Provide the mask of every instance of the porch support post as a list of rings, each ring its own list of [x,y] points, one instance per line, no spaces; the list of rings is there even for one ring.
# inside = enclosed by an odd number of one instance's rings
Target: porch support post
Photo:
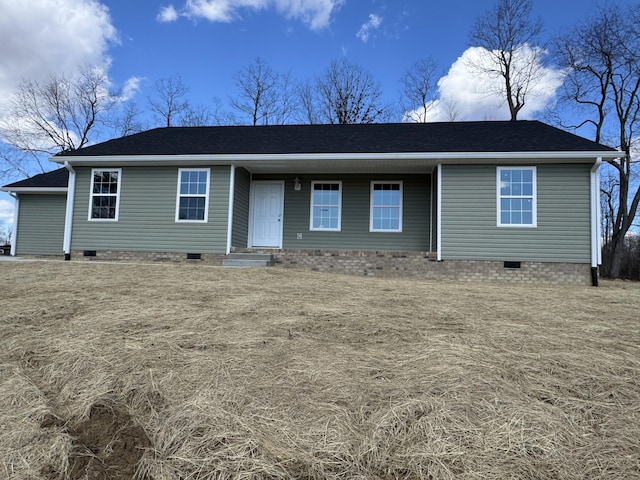
[[[234,198],[235,194],[234,190],[235,186],[235,164],[230,165],[230,180],[229,189],[228,212],[228,220],[227,241],[226,254],[229,255],[231,251],[232,243],[233,220],[234,202]]]
[[[13,224],[13,229],[12,234],[10,240],[10,256],[16,256],[17,241],[18,235],[19,210],[20,204],[20,200],[19,195],[9,191],[9,195],[13,197],[15,201],[14,201]]]
[[[442,215],[442,165],[440,162],[437,167],[437,210],[436,208],[437,222],[437,261],[442,261],[442,223],[441,219]]]

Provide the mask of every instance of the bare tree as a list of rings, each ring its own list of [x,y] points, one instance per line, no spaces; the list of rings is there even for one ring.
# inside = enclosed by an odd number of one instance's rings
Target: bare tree
[[[418,61],[408,70],[405,73],[401,79],[402,87],[400,104],[403,118],[420,123],[424,123],[428,121],[428,111],[433,107],[434,96],[436,89],[436,62],[430,58],[425,58]]]
[[[44,155],[39,155],[31,153],[27,153],[9,145],[0,143],[0,179],[10,179],[16,176],[23,177],[29,177],[33,170],[32,166],[35,162],[35,168],[41,173],[45,172]]]
[[[471,44],[484,48],[484,54],[470,66],[478,72],[500,79],[501,86],[494,92],[503,97],[508,105],[512,122],[517,119],[518,114],[526,104],[527,98],[542,76],[541,60],[544,50],[536,45],[542,26],[541,20],[532,18],[532,0],[498,0],[494,6],[478,18],[470,34]]]
[[[8,225],[4,224],[0,224],[0,246],[9,245],[11,242],[13,231],[13,229]]]
[[[107,126],[109,126],[111,133],[110,135],[117,138],[141,132],[141,131],[145,130],[145,125],[141,119],[141,115],[137,104],[132,101],[127,101],[113,110],[106,121]]]
[[[601,8],[596,15],[557,40],[556,45],[559,63],[569,71],[564,84],[563,102],[575,106],[575,114],[584,119],[580,124],[565,124],[564,127],[591,127],[595,142],[606,142],[619,148],[623,153],[620,158],[608,161],[615,173],[616,180],[612,184],[614,188],[607,188],[603,192],[613,210],[607,246],[604,251],[609,258],[603,263],[603,275],[618,277],[622,271],[625,249],[625,236],[633,224],[640,201],[640,187],[635,179],[637,164],[633,154],[640,114],[640,6],[622,7],[617,4],[608,4],[605,8]]]
[[[178,125],[181,121],[181,116],[185,114],[189,108],[189,104],[185,97],[189,93],[189,88],[184,84],[180,75],[175,76],[158,80],[155,85],[155,96],[148,98],[149,108],[157,122],[164,126],[169,127]]]
[[[292,79],[290,73],[288,73],[279,75],[279,84],[278,99],[274,107],[273,112],[274,123],[282,125],[283,124],[289,123],[297,109],[297,103],[298,99],[296,95],[296,88],[295,83]]]
[[[236,125],[240,124],[236,118],[234,113],[227,110],[223,107],[223,101],[217,97],[213,97],[213,105],[214,109],[212,114],[213,124],[227,126]]]
[[[180,126],[208,126],[211,122],[211,114],[208,108],[204,106],[192,106],[188,104],[186,109],[183,113],[181,117]]]
[[[359,65],[353,64],[344,59],[333,61],[317,82],[318,106],[320,119],[326,123],[337,124],[375,123],[377,121],[383,121],[389,117],[389,109],[381,103],[382,94],[380,85],[369,72]]]
[[[285,124],[291,116],[294,108],[292,104],[294,97],[289,74],[282,75],[273,70],[265,61],[257,57],[253,63],[237,72],[234,78],[238,91],[237,96],[230,99],[231,107],[248,117],[250,125]]]
[[[52,73],[45,81],[22,80],[9,103],[7,119],[3,123],[1,134],[4,141],[17,150],[26,153],[36,160],[40,170],[45,171],[39,158],[43,155],[50,155],[58,152],[78,149],[90,142],[94,133],[103,125],[106,115],[114,106],[116,97],[109,93],[109,81],[104,71],[96,67],[84,67],[74,78]]]
[[[460,116],[460,112],[459,112],[457,104],[453,98],[448,97],[441,99],[443,110],[446,116],[447,121],[453,122],[458,120]]]
[[[306,80],[297,84],[295,91],[298,107],[296,110],[297,119],[300,123],[313,124],[320,124],[318,108],[318,101],[316,93],[315,85],[311,80]]]

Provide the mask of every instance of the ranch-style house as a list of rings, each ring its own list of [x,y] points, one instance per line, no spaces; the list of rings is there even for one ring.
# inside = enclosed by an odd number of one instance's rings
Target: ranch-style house
[[[62,153],[50,158],[62,168],[2,187],[16,198],[13,256],[58,256],[75,260],[197,261],[214,264],[237,264],[267,257],[267,263],[365,275],[406,276],[440,279],[597,284],[597,268],[600,262],[599,167],[604,160],[618,157],[621,152],[537,121],[485,121],[414,124],[235,126],[159,128]]]

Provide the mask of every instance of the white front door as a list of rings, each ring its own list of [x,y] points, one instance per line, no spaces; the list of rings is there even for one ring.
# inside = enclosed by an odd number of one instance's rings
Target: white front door
[[[252,183],[252,204],[251,211],[252,215],[251,232],[251,247],[282,248],[282,243],[284,188],[284,182],[280,181],[257,181]]]

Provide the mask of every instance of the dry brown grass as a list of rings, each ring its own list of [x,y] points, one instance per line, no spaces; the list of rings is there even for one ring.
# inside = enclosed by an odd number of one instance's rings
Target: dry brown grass
[[[0,479],[259,479],[448,479],[452,478],[589,479],[640,478],[640,284],[605,281],[600,288],[464,284],[411,280],[382,280],[279,269],[235,270],[188,265],[152,265],[33,263],[0,263],[3,288],[0,305]]]

